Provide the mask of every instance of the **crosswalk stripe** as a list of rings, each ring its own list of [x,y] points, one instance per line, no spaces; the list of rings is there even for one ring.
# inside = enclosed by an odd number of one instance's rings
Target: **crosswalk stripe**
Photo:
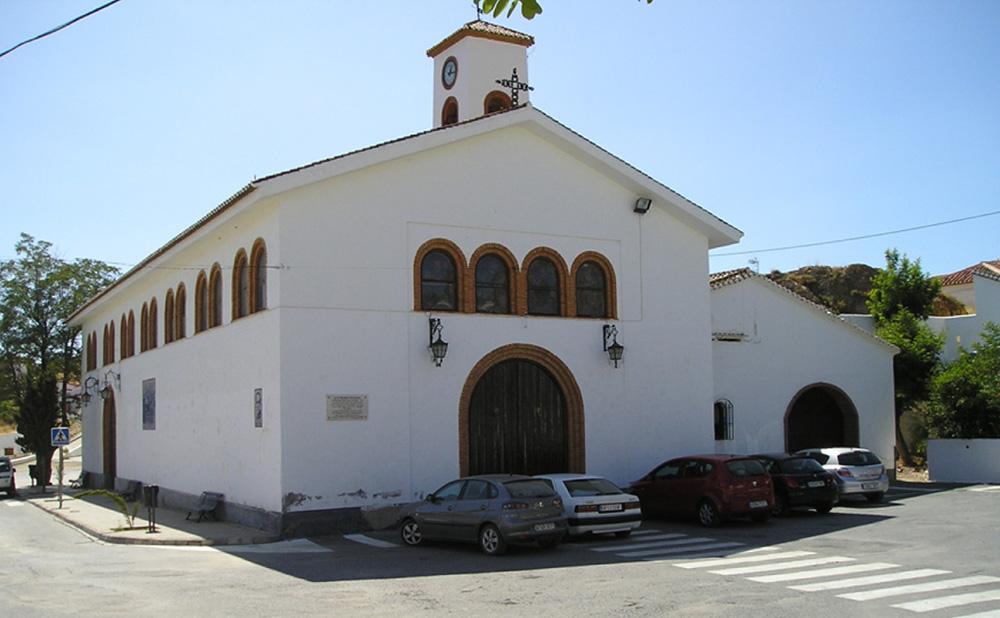
[[[672,556],[678,554],[714,549],[731,548],[745,545],[744,544],[735,542],[720,542],[718,543],[709,543],[665,548],[640,551],[628,552],[617,554],[623,557],[649,557]]]
[[[918,570],[876,575],[802,585],[790,586],[789,588],[808,592],[839,589],[860,586],[897,581],[901,581],[950,573],[950,571],[935,569],[922,569]]]
[[[634,542],[608,546],[592,547],[593,551],[606,552],[657,547],[658,546],[671,546],[710,541],[714,540],[703,537],[687,537],[681,534],[673,534],[655,538],[661,538],[666,540],[661,540],[649,542],[647,540],[655,537],[649,537],[638,542]]]
[[[730,557],[701,560],[690,562],[673,564],[673,566],[688,569],[707,567],[718,567],[788,558],[794,558],[815,555],[815,552],[807,551],[790,551],[776,553],[747,555],[751,552],[744,552],[739,555]]]
[[[972,576],[925,583],[921,584],[913,584],[838,595],[839,597],[858,601],[862,601],[912,593],[921,593],[969,586],[1000,581],[1000,578],[989,576]]]
[[[826,564],[849,562],[854,561],[854,558],[839,556],[833,556],[801,560],[766,564],[762,565],[746,566],[708,571],[714,574],[723,575],[739,575],[772,571],[786,570],[803,567],[816,566]]]
[[[1000,609],[994,609],[972,614],[967,614],[955,618],[1000,618]]]
[[[643,530],[639,529],[641,530],[636,530],[632,532],[633,536],[644,535],[655,534],[659,532],[658,530],[654,530],[650,529]]]
[[[751,581],[766,583],[770,583],[803,579],[837,576],[852,573],[879,570],[890,568],[898,567],[899,565],[888,563],[869,563],[856,565],[791,573],[779,574],[747,578]]]
[[[345,534],[344,538],[355,542],[380,548],[392,548],[399,547],[399,545],[366,536],[362,534]]]
[[[904,609],[916,612],[923,612],[987,601],[1000,600],[1000,589],[980,592],[970,593],[933,598],[909,602],[893,605],[894,608]]]
[[[780,548],[774,547],[762,547],[736,552],[730,549],[720,549],[701,552],[687,553],[682,556],[678,556],[677,559],[691,560],[708,558],[719,559],[745,555],[753,553],[766,552],[773,552]],[[676,563],[672,566],[678,566],[683,568],[684,563]]]

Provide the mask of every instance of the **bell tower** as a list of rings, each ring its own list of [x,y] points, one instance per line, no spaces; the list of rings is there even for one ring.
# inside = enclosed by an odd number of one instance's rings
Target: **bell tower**
[[[534,44],[534,37],[477,19],[468,23],[426,52],[434,61],[433,127],[437,128],[512,108],[511,89],[499,84],[497,80],[519,81],[524,87],[519,90],[517,104],[528,103],[527,48]]]

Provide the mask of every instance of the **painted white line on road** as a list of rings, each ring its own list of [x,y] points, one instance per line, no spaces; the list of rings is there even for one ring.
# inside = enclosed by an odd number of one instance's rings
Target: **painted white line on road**
[[[620,553],[619,556],[626,557],[641,557],[645,558],[674,557],[678,554],[693,552],[700,552],[715,549],[731,548],[743,546],[745,544],[734,542],[721,542],[717,543],[710,543],[690,545],[668,548],[655,549],[640,551]]]
[[[893,605],[893,607],[921,613],[946,608],[995,600],[1000,600],[1000,589],[981,592],[961,594],[915,601]]]
[[[721,559],[738,556],[743,556],[749,554],[758,554],[761,552],[770,552],[778,550],[780,548],[771,546],[773,547],[764,547],[751,549],[747,550],[735,551],[723,549],[711,551],[688,553],[682,556],[678,556],[676,559],[716,559]],[[678,566],[683,568],[684,563],[677,563],[673,566]]]
[[[317,553],[325,553],[332,552],[332,549],[317,544],[307,539],[294,539],[294,540],[274,542],[274,543],[225,546],[219,546],[218,549],[227,553],[254,554],[294,554]]]
[[[793,551],[765,554],[757,553],[764,551],[773,551],[779,548],[775,547],[753,549],[725,558],[719,558],[674,564],[673,566],[688,569],[707,567],[711,567],[728,566],[738,564],[749,563],[788,558],[794,558],[815,555],[815,552],[807,551]]]
[[[19,501],[5,500],[4,504],[11,507],[19,507],[24,505],[24,503]]]
[[[605,552],[655,547],[706,541],[713,540],[711,539],[696,537],[688,537],[682,534],[666,534],[654,537],[648,537],[635,541],[622,544],[610,545],[604,545],[590,548],[594,551]]]
[[[1000,491],[1000,485],[979,485],[972,487],[966,488],[966,491],[981,492],[985,492]]]
[[[723,575],[739,575],[783,570],[828,564],[850,562],[855,561],[854,558],[839,556],[834,556],[774,563],[762,565],[746,566],[708,571],[714,574]]]
[[[377,539],[372,538],[362,534],[346,534],[343,538],[359,543],[380,548],[392,548],[399,547],[399,545]]]
[[[869,563],[864,564],[801,572],[780,574],[748,578],[749,580],[764,583],[769,583],[835,576],[853,573],[880,570],[897,567],[900,565],[889,563]]]
[[[802,585],[790,586],[789,588],[808,592],[838,589],[914,579],[936,575],[950,574],[950,571],[935,569],[922,569],[918,570],[876,575]]]
[[[989,576],[972,576],[919,584],[914,584],[839,595],[839,597],[858,601],[862,601],[904,594],[928,592],[997,582],[1000,578]]]
[[[955,618],[1000,618],[1000,609],[994,609],[981,612],[973,614],[969,614],[957,617]]]

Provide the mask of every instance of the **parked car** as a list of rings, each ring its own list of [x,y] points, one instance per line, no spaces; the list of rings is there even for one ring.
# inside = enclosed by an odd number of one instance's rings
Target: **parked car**
[[[837,482],[840,495],[862,494],[872,503],[880,503],[889,487],[889,478],[885,468],[878,456],[868,449],[852,447],[832,447],[830,448],[812,448],[800,450],[796,454],[810,457],[817,461],[822,467],[832,473]]]
[[[0,456],[0,490],[4,490],[8,497],[14,497],[16,494],[16,483],[15,474],[16,470],[12,465],[10,457],[6,456]]]
[[[771,510],[772,515],[778,516],[786,514],[791,507],[810,507],[821,513],[828,513],[839,500],[839,492],[837,483],[832,474],[828,472],[816,461],[810,457],[783,453],[752,455],[760,461],[772,478],[774,493],[774,500]]]
[[[658,466],[645,476],[631,484],[628,491],[640,497],[643,512],[647,514],[695,515],[702,526],[714,526],[732,516],[750,516],[753,520],[761,522],[768,520],[774,498],[771,478],[758,460],[746,456],[730,455],[700,455],[672,459]]]
[[[568,520],[570,535],[612,533],[620,537],[628,537],[635,528],[641,527],[642,515],[640,502],[637,496],[623,492],[617,485],[602,477],[582,474],[565,473],[540,475],[534,477],[548,483],[562,500],[565,515]]]
[[[404,507],[399,524],[400,536],[405,544],[414,546],[428,540],[476,542],[484,553],[494,555],[503,553],[509,544],[536,544],[544,548],[558,544],[567,533],[568,525],[563,512],[563,504],[550,485],[538,479],[519,475],[485,475],[462,478],[449,482],[419,502]]]

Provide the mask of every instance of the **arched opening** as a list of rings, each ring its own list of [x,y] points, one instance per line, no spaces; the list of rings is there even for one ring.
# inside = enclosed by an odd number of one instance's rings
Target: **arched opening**
[[[441,125],[446,126],[458,123],[458,105],[457,100],[453,97],[448,97],[443,105],[441,115]]]
[[[103,399],[102,445],[103,455],[103,479],[105,487],[113,490],[116,473],[116,411],[114,391],[108,393],[107,399]]]
[[[793,398],[785,414],[785,444],[787,452],[793,452],[801,449],[844,446],[859,446],[859,427],[857,410],[850,398],[840,388],[827,384],[813,384],[800,390]]]
[[[583,472],[585,468],[583,405],[579,388],[571,372],[559,359],[544,349],[525,344],[513,344],[495,350],[482,359],[469,374],[462,395],[459,420],[460,466],[463,475],[493,473],[538,474],[548,472]]]
[[[491,91],[484,99],[484,114],[491,114],[511,109],[512,105],[510,96],[503,92],[499,91]]]

